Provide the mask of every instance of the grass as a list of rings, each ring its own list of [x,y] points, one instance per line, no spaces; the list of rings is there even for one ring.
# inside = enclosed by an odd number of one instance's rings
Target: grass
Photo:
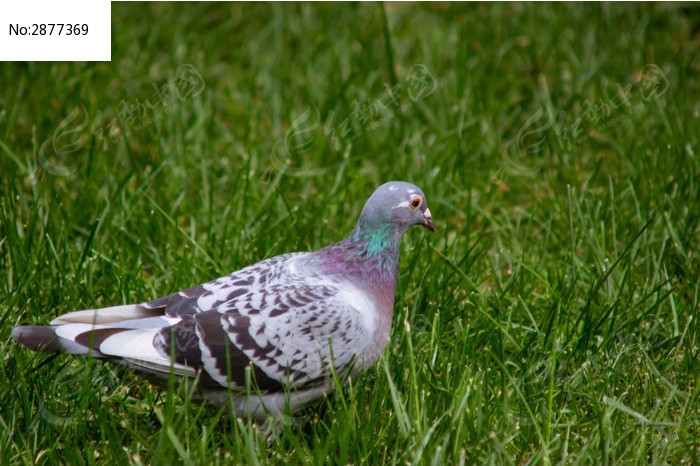
[[[373,4],[112,4],[112,63],[3,63],[0,72],[0,464],[113,463],[248,463],[535,464],[700,463],[699,236],[700,15],[691,5]],[[80,308],[142,301],[197,284],[282,252],[316,249],[348,235],[370,191],[387,179],[410,180],[424,189],[438,229],[434,236],[414,229],[405,236],[391,340],[381,361],[345,388],[301,412],[310,422],[289,426],[267,447],[250,425],[211,408],[191,403],[181,387],[158,390],[123,368],[87,360],[33,354],[9,339],[12,325],[46,322],[58,314]],[[190,88],[177,76],[196,75]]]

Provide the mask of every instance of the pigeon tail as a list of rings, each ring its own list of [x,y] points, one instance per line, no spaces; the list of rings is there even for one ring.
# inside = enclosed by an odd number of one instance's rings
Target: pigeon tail
[[[70,312],[52,320],[48,326],[18,326],[13,329],[12,338],[31,350],[47,353],[53,353],[62,351],[74,355],[87,355],[98,358],[110,357],[100,351],[100,346],[110,337],[129,330],[159,329],[171,325],[173,320],[166,317],[162,308],[148,308],[142,305],[124,305],[100,309],[93,309]]]
[[[71,340],[56,335],[57,326],[18,326],[13,328],[11,337],[24,346],[34,351],[49,353],[64,351],[69,354],[78,355],[91,355],[95,357],[104,356],[98,351],[92,350],[88,347]]]

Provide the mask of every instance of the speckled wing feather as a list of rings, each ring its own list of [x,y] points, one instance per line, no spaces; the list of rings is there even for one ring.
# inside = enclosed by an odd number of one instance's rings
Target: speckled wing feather
[[[261,390],[277,391],[288,385],[297,389],[324,382],[329,373],[331,360],[338,374],[350,370],[355,362],[371,344],[377,324],[373,304],[364,293],[350,283],[318,274],[308,266],[306,253],[295,253],[272,258],[200,286],[158,299],[142,305],[150,309],[163,308],[167,317],[182,319],[174,325],[162,328],[154,338],[154,347],[165,356],[173,355],[176,362],[202,371],[202,384],[240,389],[245,388],[245,368],[250,367],[255,382]]]

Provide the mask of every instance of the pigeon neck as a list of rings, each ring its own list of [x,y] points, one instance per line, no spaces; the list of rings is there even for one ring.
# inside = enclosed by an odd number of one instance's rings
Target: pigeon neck
[[[349,278],[358,283],[377,288],[378,292],[394,295],[399,263],[399,247],[402,231],[388,225],[383,228],[373,228],[365,223],[360,221],[351,234],[344,240],[321,250],[315,255],[322,260],[322,266],[327,273],[337,273]]]
[[[402,232],[391,225],[386,224],[378,226],[360,222],[345,241],[345,254],[347,262],[363,264],[361,274],[375,276],[371,281],[390,281],[395,279],[398,270],[399,258],[399,248]]]
[[[398,256],[398,250],[402,232],[398,231],[394,226],[388,224],[380,225],[372,225],[360,222],[355,228],[349,238],[356,247],[358,249],[368,257],[392,255],[395,254]]]

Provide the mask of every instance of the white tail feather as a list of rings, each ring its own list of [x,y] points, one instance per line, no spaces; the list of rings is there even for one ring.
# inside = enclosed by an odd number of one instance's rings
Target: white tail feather
[[[158,329],[137,329],[120,332],[105,339],[99,346],[99,351],[106,355],[122,358],[135,365],[140,365],[162,371],[172,368],[179,372],[194,375],[194,370],[182,364],[176,363],[165,357],[154,347],[153,342]],[[146,364],[140,364],[141,361]]]
[[[109,307],[98,309],[92,309],[76,311],[65,314],[51,321],[49,325],[57,325],[77,323],[92,324],[111,324],[127,320],[131,320],[149,317],[153,316],[154,310],[146,308],[142,305],[122,305],[118,306]]]

